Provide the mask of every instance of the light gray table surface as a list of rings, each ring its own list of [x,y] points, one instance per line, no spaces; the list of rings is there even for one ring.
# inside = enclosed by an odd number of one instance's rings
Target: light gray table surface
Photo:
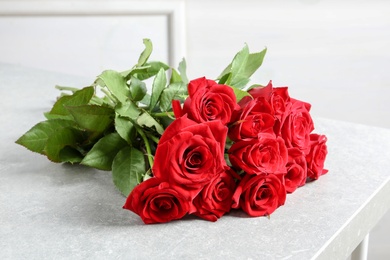
[[[33,153],[14,143],[17,138],[38,122],[44,120],[43,112],[49,110],[59,92],[53,86],[57,84],[83,87],[93,80],[0,63],[0,259],[149,259],[345,259],[353,250],[390,207],[390,130],[315,117],[316,132],[328,135],[328,156],[325,167],[330,171],[317,181],[308,184],[287,197],[286,203],[269,217],[250,218],[240,211],[234,211],[214,223],[191,217],[165,224],[145,225],[137,215],[122,209],[125,199],[115,188],[111,179],[111,173],[92,169],[86,167],[52,163],[43,156]]]

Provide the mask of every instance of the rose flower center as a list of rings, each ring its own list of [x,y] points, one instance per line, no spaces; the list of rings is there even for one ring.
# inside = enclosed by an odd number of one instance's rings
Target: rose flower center
[[[197,148],[190,147],[185,151],[184,156],[184,167],[186,172],[195,174],[196,173],[201,173],[201,171],[208,170],[210,166],[211,168],[210,162],[211,164],[212,160],[210,160],[211,154],[209,150],[206,147],[202,146],[195,147]]]

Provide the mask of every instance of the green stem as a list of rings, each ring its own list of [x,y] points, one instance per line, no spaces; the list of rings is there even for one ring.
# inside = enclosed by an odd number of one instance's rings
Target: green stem
[[[151,134],[147,136],[151,139],[153,140],[151,141],[154,141],[157,145],[159,141],[159,140],[160,139],[155,136]]]
[[[139,126],[135,125],[133,126],[135,126],[138,133],[139,133],[145,144],[146,152],[147,150],[147,155],[150,167],[151,168],[153,167],[153,163],[154,163],[149,142],[145,134],[141,128]]]
[[[113,97],[109,91],[103,88],[100,88],[100,89],[108,98],[111,102],[113,107],[115,107],[116,104],[118,104],[118,101],[114,96]]]
[[[74,93],[75,92],[79,90],[78,88],[63,86],[56,85],[55,88],[62,91],[70,91]]]
[[[151,115],[154,117],[172,117],[174,116],[174,112],[160,112],[158,113],[152,113]]]
[[[103,88],[99,89],[111,100],[113,104],[117,104],[118,102],[116,98],[112,96],[110,92]]]
[[[98,105],[102,105],[104,103],[102,99],[96,96],[93,96],[90,101],[91,104]]]

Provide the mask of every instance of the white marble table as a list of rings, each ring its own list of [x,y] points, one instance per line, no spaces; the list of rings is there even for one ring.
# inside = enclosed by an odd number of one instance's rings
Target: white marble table
[[[0,259],[187,259],[344,259],[348,257],[390,207],[390,130],[318,118],[315,119],[316,132],[327,134],[329,154],[326,165],[330,172],[318,181],[306,185],[287,197],[286,204],[268,218],[249,218],[237,210],[213,223],[193,218],[159,225],[145,225],[134,213],[122,209],[125,199],[112,184],[110,173],[84,167],[50,163],[45,157],[30,152],[13,142],[33,125],[44,118],[42,113],[48,110],[59,92],[53,88],[55,84],[69,85],[81,87],[93,81],[85,79],[9,65],[0,64]]]

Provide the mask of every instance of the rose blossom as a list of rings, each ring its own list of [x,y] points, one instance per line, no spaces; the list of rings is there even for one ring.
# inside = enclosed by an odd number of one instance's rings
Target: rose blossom
[[[278,135],[280,135],[281,127],[284,123],[287,117],[290,112],[292,104],[291,105],[290,98],[288,92],[288,88],[286,87],[276,87],[278,88],[273,88],[273,91],[270,102],[275,112],[275,116],[276,120],[274,128],[274,132]]]
[[[188,114],[188,118],[200,123],[209,121],[220,120],[225,125],[231,121],[231,117],[234,110],[238,109],[234,92],[232,88],[226,85],[217,84],[215,81],[209,80],[204,77],[190,81],[188,85],[188,89],[189,97],[185,100],[182,114]]]
[[[254,98],[259,98],[261,97],[268,101],[270,101],[271,96],[273,91],[272,81],[268,81],[270,82],[265,86],[258,85],[248,90],[248,93]]]
[[[187,116],[183,116],[172,122],[165,130],[158,144],[155,155],[152,171],[155,176],[161,179],[177,186],[177,189],[191,199],[195,197],[204,185],[206,185],[222,171],[226,165],[224,158],[224,150],[227,132],[227,127],[222,125],[220,121],[216,121],[201,123],[197,123],[187,118]]]
[[[307,164],[306,159],[304,153],[297,148],[289,148],[288,151],[288,162],[286,166],[287,170],[287,172],[284,177],[286,190],[289,194],[293,192],[299,187],[304,185],[306,181],[307,173]]]
[[[275,211],[279,206],[283,205],[286,199],[286,192],[283,181],[283,174],[255,175],[246,174],[239,184],[233,196],[233,203],[232,208],[242,208],[249,216],[260,216],[269,215]]]
[[[235,190],[236,184],[234,178],[227,171],[223,171],[208,184],[202,190],[198,195],[193,201],[193,203],[197,210],[194,214],[204,219],[214,222],[224,214],[230,211],[232,203],[232,197]]]
[[[284,122],[290,110],[291,105],[290,98],[288,91],[288,87],[280,87],[274,88],[272,85],[272,81],[270,81],[267,86],[261,86],[253,88],[247,92],[254,98],[265,98],[266,101],[269,102],[273,109],[275,118],[274,132],[279,135],[281,126]]]
[[[312,179],[317,179],[322,175],[328,172],[324,167],[324,162],[326,158],[327,154],[327,146],[326,144],[327,138],[325,135],[311,134],[310,137],[310,151],[308,155],[306,157],[308,169],[308,177]]]
[[[282,138],[269,134],[261,134],[258,139],[245,140],[234,143],[228,151],[230,161],[234,167],[237,167],[249,174],[285,173],[286,171],[285,165],[286,165],[288,158],[287,149]]]
[[[189,208],[189,204],[186,198],[172,187],[169,183],[160,181],[159,179],[153,177],[145,181],[135,187],[128,197],[123,208],[130,210],[137,214],[141,217],[145,224],[160,223],[168,222],[176,219],[180,219],[188,213]]]
[[[275,122],[273,110],[271,106],[264,98],[260,97],[260,98],[245,100],[239,103],[241,108],[234,120],[235,121],[229,129],[229,137],[234,141],[257,138],[259,134],[264,133],[273,133],[273,127]]]
[[[311,105],[308,103],[297,100],[291,99],[291,112],[287,117],[281,128],[281,137],[285,140],[287,148],[293,147],[297,147],[306,154],[310,151],[310,134],[314,129],[314,125],[311,117],[309,113]]]

